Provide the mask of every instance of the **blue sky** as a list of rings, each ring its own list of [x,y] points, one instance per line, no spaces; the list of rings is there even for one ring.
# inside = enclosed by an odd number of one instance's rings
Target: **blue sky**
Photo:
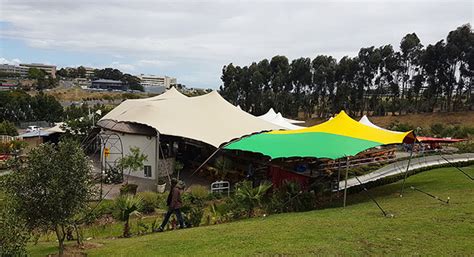
[[[416,32],[424,45],[435,42],[446,37],[448,32],[465,23],[473,23],[474,1],[353,1],[349,0],[333,1],[195,1],[103,0],[99,1],[87,0],[0,0],[0,63],[37,62],[54,64],[63,67],[67,66],[114,67],[133,74],[141,73],[174,76],[180,82],[192,87],[217,88],[221,85],[220,79],[222,66],[231,63],[243,65],[279,54],[290,58],[313,57],[320,53],[340,58],[346,55],[354,56],[360,48],[374,45],[391,44],[397,49],[401,38],[407,33]]]

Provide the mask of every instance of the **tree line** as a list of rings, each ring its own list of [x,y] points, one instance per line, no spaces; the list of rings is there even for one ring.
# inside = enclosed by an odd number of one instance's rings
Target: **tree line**
[[[117,80],[121,81],[125,84],[128,85],[129,89],[133,90],[144,91],[143,86],[139,84],[141,82],[139,78],[133,75],[127,73],[123,73],[123,72],[117,69],[111,68],[105,68],[103,69],[95,69],[92,76],[90,77],[92,80],[103,79]],[[84,66],[80,66],[76,68],[62,68],[58,70],[57,75],[66,78],[87,78],[86,70]]]
[[[314,58],[303,57],[289,61],[287,57],[278,55],[269,60],[265,59],[246,66],[225,65],[222,70],[220,93],[230,102],[255,115],[261,115],[272,107],[288,116],[297,116],[299,112],[307,116],[327,117],[344,109],[352,115],[360,116],[364,114],[379,115],[427,112],[472,110],[473,104],[472,93],[474,78],[474,35],[470,24],[465,24],[448,33],[447,38],[425,47],[415,33],[408,34],[401,39],[399,52],[395,50],[392,45],[373,46],[360,49],[356,57],[345,56],[338,61],[332,56],[318,55]]]

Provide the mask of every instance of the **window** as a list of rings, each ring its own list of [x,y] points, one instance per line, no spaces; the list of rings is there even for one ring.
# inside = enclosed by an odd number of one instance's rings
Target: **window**
[[[152,175],[151,166],[149,165],[145,165],[144,168],[144,176],[147,177],[152,177]]]

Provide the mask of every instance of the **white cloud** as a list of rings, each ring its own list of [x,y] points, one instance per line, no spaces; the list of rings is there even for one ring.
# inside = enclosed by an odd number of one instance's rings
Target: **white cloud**
[[[331,54],[338,58],[348,54],[354,54],[362,47],[392,43],[396,49],[402,37],[407,33],[416,32],[425,44],[435,42],[445,37],[449,31],[467,22],[472,22],[472,1],[370,1],[275,1],[149,1],[91,0],[75,1],[53,0],[36,1],[28,0],[3,0],[0,20],[11,25],[0,31],[0,37],[18,39],[35,48],[57,49],[107,54],[112,57],[110,62],[120,59],[114,66],[131,72],[146,68],[169,71],[174,69],[189,81],[204,81],[214,87],[218,86],[222,66],[231,62],[242,65],[279,54],[294,58],[302,56],[313,57],[318,54]]]
[[[21,63],[22,63],[20,59],[16,58],[11,59],[7,59],[3,57],[0,57],[0,64],[4,64],[17,65]]]

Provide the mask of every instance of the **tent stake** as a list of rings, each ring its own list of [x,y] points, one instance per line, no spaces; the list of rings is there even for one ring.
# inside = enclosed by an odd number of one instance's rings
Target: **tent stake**
[[[348,177],[349,163],[349,159],[350,158],[346,157],[346,169],[345,180],[344,193],[343,204],[343,208],[347,207],[346,206],[347,192],[347,183]]]
[[[355,177],[359,183],[363,188],[363,189],[368,196],[377,206],[381,211],[385,217],[386,215],[387,217],[387,213],[384,210],[375,199],[368,191],[368,190],[362,183],[359,179],[358,176],[355,176]],[[391,215],[392,217],[394,216],[392,215]]]
[[[415,145],[415,143],[413,143],[411,148],[410,155],[407,166],[403,182],[402,183],[402,187],[400,193],[400,197],[403,197],[404,188],[405,186],[405,182],[407,178],[409,171],[410,164],[412,159],[414,147]]]

